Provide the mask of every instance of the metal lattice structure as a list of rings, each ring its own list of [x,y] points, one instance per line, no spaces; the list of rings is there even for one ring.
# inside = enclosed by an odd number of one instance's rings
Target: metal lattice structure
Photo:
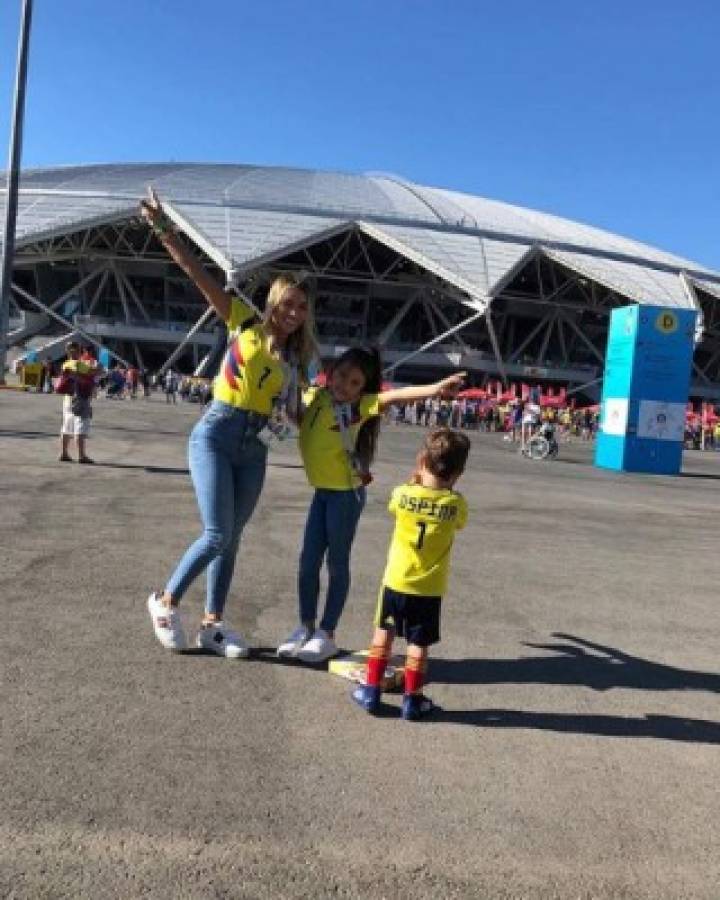
[[[609,310],[630,302],[696,309],[702,314],[692,388],[697,395],[720,398],[720,273],[655,248],[565,219],[474,196],[414,184],[386,174],[361,175],[241,165],[142,164],[87,166],[26,171],[21,180],[11,340],[18,345],[35,335],[73,327],[144,363],[156,365],[191,335],[183,365],[193,367],[222,334],[207,314],[204,302],[138,218],[138,203],[151,183],[203,262],[262,303],[264,288],[278,271],[301,268],[311,274],[316,288],[316,315],[324,355],[332,356],[353,341],[378,341],[388,365],[405,379],[460,365],[476,374],[581,384],[601,375]]]

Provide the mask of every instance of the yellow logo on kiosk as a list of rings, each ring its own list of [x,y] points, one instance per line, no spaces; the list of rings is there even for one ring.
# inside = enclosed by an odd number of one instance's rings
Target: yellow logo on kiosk
[[[678,318],[675,314],[668,310],[665,310],[659,314],[655,322],[655,328],[663,334],[669,334],[675,332],[678,327]]]

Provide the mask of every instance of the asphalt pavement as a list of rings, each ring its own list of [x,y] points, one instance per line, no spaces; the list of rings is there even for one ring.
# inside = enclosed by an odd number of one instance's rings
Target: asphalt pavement
[[[457,536],[441,644],[433,649],[428,692],[441,708],[431,721],[410,724],[399,719],[400,696],[388,695],[384,715],[371,719],[349,702],[349,685],[321,668],[277,661],[272,650],[296,623],[296,559],[310,494],[294,447],[273,452],[262,499],[243,539],[226,616],[253,644],[250,660],[231,661],[200,653],[168,654],[154,641],[145,605],[149,591],[160,588],[200,525],[186,462],[187,435],[200,411],[196,405],[167,406],[162,398],[96,402],[90,467],[57,462],[60,398],[0,391],[0,662],[2,717],[0,736],[0,897],[33,898],[504,898],[708,898],[720,897],[720,745],[717,544],[720,454],[687,452],[683,477],[628,476],[594,469],[586,444],[563,445],[557,462],[528,462],[497,435],[474,434],[469,469],[459,485],[471,507],[468,528]],[[407,476],[423,432],[411,426],[387,426],[353,554],[353,585],[337,639],[347,649],[365,648],[391,528],[385,505],[391,488]],[[204,587],[201,578],[182,602],[189,628],[200,618]]]

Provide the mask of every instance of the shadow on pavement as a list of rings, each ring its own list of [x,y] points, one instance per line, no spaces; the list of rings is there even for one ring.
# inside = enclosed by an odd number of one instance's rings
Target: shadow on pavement
[[[46,438],[58,438],[59,431],[48,432],[28,430],[16,430],[0,429],[0,438],[8,437],[11,438],[31,439]]]
[[[720,474],[705,473],[691,472],[681,472],[679,477],[684,478],[690,478],[710,480],[720,480]]]
[[[189,468],[177,467],[149,466],[140,464],[101,462],[96,461],[94,465],[95,468],[107,468],[145,471],[151,474],[175,474],[190,475]]]
[[[188,430],[174,431],[176,430],[159,430],[150,425],[146,428],[140,428],[116,425],[103,424],[97,426],[97,432],[114,431],[118,431],[130,433],[145,434],[151,433],[155,435],[189,437]]]
[[[451,723],[489,728],[508,728],[553,731],[560,733],[587,734],[611,737],[648,738],[707,744],[720,744],[720,723],[703,720],[652,714],[638,717],[580,714],[550,713],[496,709],[460,710],[461,711],[438,710],[428,719],[427,723]]]
[[[264,646],[260,646],[251,648],[250,659],[257,662],[268,663],[283,666],[298,667],[312,671],[328,673],[328,661],[317,663],[305,663],[297,659],[277,656],[276,647]],[[350,652],[340,648],[338,656]]]
[[[529,643],[525,646],[551,651],[553,655],[503,660],[485,659],[430,659],[430,681],[438,683],[459,684],[536,684],[585,686],[600,691],[621,688],[645,690],[692,690],[720,693],[720,674],[681,669],[636,657],[614,648],[594,643],[565,633],[554,633],[553,637],[563,642],[540,644]]]

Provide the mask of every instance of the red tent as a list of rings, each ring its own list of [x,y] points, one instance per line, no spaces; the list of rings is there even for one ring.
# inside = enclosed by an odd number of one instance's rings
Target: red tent
[[[697,412],[689,409],[686,412],[686,421],[691,422],[697,421],[702,423],[707,426],[716,424],[720,419],[720,417],[710,410],[707,411],[704,416],[701,412]]]
[[[485,399],[488,395],[487,391],[478,387],[474,387],[465,389],[458,393],[458,397],[464,399]]]

